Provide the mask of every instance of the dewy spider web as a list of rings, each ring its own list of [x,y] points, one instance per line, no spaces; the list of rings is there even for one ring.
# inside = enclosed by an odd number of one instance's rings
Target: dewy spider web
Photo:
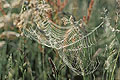
[[[54,48],[58,50],[59,55],[68,67],[72,69],[75,73],[85,75],[85,74],[89,74],[95,71],[99,65],[99,59],[96,57],[94,57],[97,50],[96,48],[98,39],[100,35],[104,35],[99,32],[100,28],[101,30],[102,28],[104,34],[105,31],[105,25],[103,28],[104,22],[100,22],[102,23],[90,32],[89,33],[85,31],[84,26],[85,26],[83,21],[82,23],[82,20],[78,21],[73,21],[72,19],[72,15],[68,20],[66,17],[66,20],[67,26],[60,26],[51,21],[48,17],[47,14],[49,11],[52,11],[52,9],[44,0],[40,0],[42,1],[40,3],[39,0],[31,0],[27,6],[25,5],[23,10],[20,15],[20,22],[18,23],[18,27],[21,28],[22,31],[25,36],[35,40],[36,41],[41,44],[45,45],[45,46]],[[28,6],[31,6],[32,4],[32,7],[28,9]]]

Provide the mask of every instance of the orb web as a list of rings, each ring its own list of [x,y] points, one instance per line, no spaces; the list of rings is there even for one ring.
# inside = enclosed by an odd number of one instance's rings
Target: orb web
[[[58,51],[59,55],[66,65],[76,73],[79,74],[86,75],[84,74],[89,74],[95,71],[99,65],[100,64],[98,56],[95,54],[97,51],[98,50],[96,46],[99,45],[98,42],[99,40],[97,39],[101,37],[98,37],[105,34],[103,34],[105,31],[105,25],[103,28],[104,22],[101,22],[99,25],[89,32],[86,31],[84,22],[82,20],[76,21],[73,20],[73,16],[72,15],[68,18],[67,18],[63,16],[60,20],[64,23],[62,24],[66,23],[66,25],[58,25],[51,21],[47,15],[48,15],[49,11],[52,11],[52,9],[48,3],[43,0],[31,0],[29,4],[29,6],[33,5],[32,7],[28,9],[26,5],[26,10],[22,10],[20,16],[20,21],[18,24],[18,26],[22,31],[25,36],[35,40],[36,41],[40,44],[56,49]],[[101,32],[98,31],[101,30],[103,31],[101,35]]]

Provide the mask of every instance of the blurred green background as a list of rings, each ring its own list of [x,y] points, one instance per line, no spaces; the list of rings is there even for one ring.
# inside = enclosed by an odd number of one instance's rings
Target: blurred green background
[[[19,14],[21,10],[22,5],[24,1],[25,0],[0,0],[0,80],[83,80],[83,76],[79,75],[77,75],[68,68],[63,62],[60,58],[56,50],[42,45],[37,43],[37,42],[26,37],[20,35],[20,30],[16,27],[15,22],[16,18]],[[116,17],[116,11],[120,12],[119,5],[118,6],[115,0],[94,0],[94,5],[92,9],[92,12],[88,25],[90,28],[91,29],[96,28],[93,26],[97,26],[101,21],[101,19],[103,8],[105,8],[108,10],[111,24],[113,27],[117,24],[115,23]],[[68,0],[67,6],[62,11],[67,13],[67,12],[71,14],[78,20],[83,18],[83,16],[87,16],[87,10],[89,6],[90,0]],[[86,80],[93,80],[95,76],[95,80],[102,80],[103,75],[102,77],[104,71],[102,66],[100,66],[94,73],[86,76]],[[119,78],[120,72],[120,58],[118,58],[114,78],[115,76],[115,80],[120,80],[120,76]],[[120,29],[120,21],[117,22],[118,29]],[[118,40],[120,40],[120,36],[118,32],[117,34]],[[104,78],[104,80],[109,80],[106,78]],[[56,67],[56,68],[54,71],[53,68]],[[72,8],[71,6],[72,4]]]

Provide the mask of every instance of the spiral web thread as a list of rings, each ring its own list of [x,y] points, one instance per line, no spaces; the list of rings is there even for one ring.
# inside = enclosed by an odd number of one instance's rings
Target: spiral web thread
[[[32,1],[28,4],[30,5],[34,5],[35,6],[31,8],[24,11],[20,14],[20,18],[21,20],[18,24],[18,25],[23,31],[24,35],[32,39],[33,39],[39,43],[44,45],[50,47],[57,49],[60,56],[66,65],[74,71],[75,73],[85,75],[85,74],[89,74],[95,71],[99,65],[100,63],[97,57],[94,57],[95,54],[97,50],[96,48],[97,44],[96,44],[98,40],[97,40],[98,35],[103,35],[97,31],[99,31],[99,29],[103,29],[104,30],[102,26],[103,26],[104,22],[100,22],[102,23],[90,32],[88,34],[83,27],[84,27],[84,22],[83,24],[82,20],[73,22],[71,19],[72,18],[66,19],[67,26],[60,26],[51,21],[47,16],[47,11],[52,10],[48,4],[43,0],[40,2],[37,0],[30,0]],[[21,26],[22,24],[22,28]]]

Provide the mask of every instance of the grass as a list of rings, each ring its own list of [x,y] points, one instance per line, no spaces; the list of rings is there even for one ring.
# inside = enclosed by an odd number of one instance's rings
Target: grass
[[[120,35],[119,31],[120,27],[119,6],[120,8],[119,2],[117,3],[115,1],[111,0],[107,0],[103,1],[99,0],[76,0],[73,5],[79,9],[76,9],[79,11],[75,12],[73,12],[77,10],[74,10],[71,11],[70,7],[72,4],[72,0],[66,1],[68,0],[65,0],[66,3],[63,2],[62,4],[65,8],[62,7],[62,9],[58,9],[58,11],[52,14],[51,13],[48,15],[50,19],[54,22],[56,22],[56,24],[61,25],[59,15],[61,15],[60,12],[71,13],[68,15],[72,14],[76,19],[80,18],[84,21],[87,28],[84,28],[89,32],[95,28],[94,26],[98,25],[102,20],[99,18],[104,18],[106,17],[111,19],[105,24],[110,23],[110,27],[111,25],[116,31],[112,33],[115,33],[115,41],[110,41],[111,37],[109,37],[114,35],[109,31],[109,30],[105,28],[107,33],[106,32],[107,37],[104,37],[105,33],[103,36],[98,35],[98,38],[100,38],[103,40],[96,45],[97,46],[98,45],[95,50],[97,50],[100,46],[100,48],[105,49],[104,50],[96,55],[100,61],[100,66],[92,74],[86,75],[78,75],[73,72],[64,62],[59,56],[59,52],[56,49],[50,48],[40,44],[34,40],[27,37],[26,37],[16,25],[19,21],[20,10],[21,10],[23,4],[22,1],[19,4],[19,0],[16,4],[16,0],[7,0],[5,1],[0,1],[0,80],[117,80],[117,78],[120,73],[119,74],[120,62],[120,53],[119,55],[120,46],[119,48]],[[59,6],[56,7],[55,2],[53,6],[51,0],[48,3],[56,9],[59,8]],[[103,8],[105,8],[109,11],[104,12]],[[59,3],[60,6],[60,0],[58,0],[57,6]],[[92,1],[94,1],[94,4],[92,4]],[[103,33],[102,32],[101,29],[99,32]],[[109,46],[105,46],[109,44],[111,45]],[[114,4],[119,4],[116,6]],[[11,7],[9,5],[10,3]],[[87,62],[82,62],[85,63]]]

